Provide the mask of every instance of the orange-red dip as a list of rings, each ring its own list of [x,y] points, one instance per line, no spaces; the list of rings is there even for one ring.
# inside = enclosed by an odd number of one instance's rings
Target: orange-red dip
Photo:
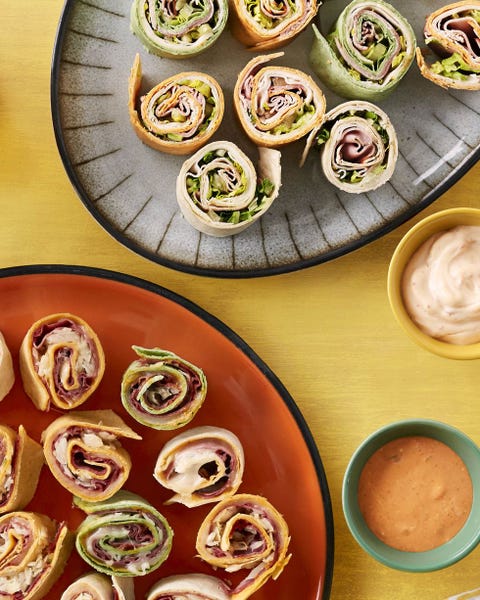
[[[399,550],[416,552],[430,550],[448,541],[462,528],[470,513],[473,496],[472,482],[465,465],[459,456],[445,444],[429,437],[419,436],[407,436],[387,443],[372,455],[363,469],[359,481],[358,494],[359,506],[367,524],[374,534],[388,545]]]

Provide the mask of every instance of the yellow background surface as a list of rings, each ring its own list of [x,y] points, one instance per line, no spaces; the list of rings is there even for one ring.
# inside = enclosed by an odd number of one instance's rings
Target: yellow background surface
[[[1,207],[0,230],[0,267],[42,263],[59,263],[99,267],[123,272],[155,282],[197,303],[236,331],[280,378],[301,409],[315,437],[329,482],[335,522],[335,562],[331,600],[441,600],[461,591],[480,587],[480,548],[456,565],[432,574],[412,574],[394,571],[376,562],[361,550],[347,530],[341,507],[341,485],[346,464],[358,444],[376,428],[394,420],[412,417],[438,418],[458,427],[480,444],[479,361],[456,362],[434,356],[412,344],[394,320],[387,302],[386,279],[389,260],[403,233],[423,216],[453,206],[480,206],[480,164],[476,166],[434,204],[390,234],[361,249],[325,264],[293,273],[264,278],[228,280],[194,276],[161,267],[125,248],[104,231],[80,202],[64,171],[54,138],[50,110],[50,66],[55,33],[62,6],[61,0],[37,0],[26,3],[2,2],[2,19],[0,87],[0,189]]]

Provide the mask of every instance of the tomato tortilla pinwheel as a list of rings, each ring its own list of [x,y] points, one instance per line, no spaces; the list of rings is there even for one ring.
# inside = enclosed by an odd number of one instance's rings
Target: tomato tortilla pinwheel
[[[63,593],[60,600],[134,600],[134,591],[133,580],[130,578],[121,578],[115,577],[111,578],[103,574],[95,572],[91,572],[81,576],[71,584],[68,587]]]
[[[480,90],[480,2],[466,0],[449,4],[438,9],[427,16],[424,28],[425,43],[434,54],[434,59],[430,60],[427,52],[417,48],[416,55],[418,65],[423,76],[441,87],[465,90]]]
[[[176,575],[165,577],[152,586],[146,597],[146,600],[230,600],[231,596],[227,585],[219,579],[205,574],[197,573]]]
[[[257,51],[269,50],[283,46],[292,41],[300,32],[304,30],[314,17],[318,8],[317,0],[233,0],[230,5],[231,9],[231,29],[234,36],[242,43],[251,49]]]
[[[202,369],[169,351],[158,348],[147,349],[137,346],[132,347],[139,358],[130,364],[124,373],[121,384],[121,398],[123,406],[132,417],[143,425],[160,430],[170,430],[179,428],[189,423],[194,417],[204,402],[207,391],[207,379]]]
[[[140,96],[142,73],[140,58],[137,53],[131,72],[129,83],[129,105],[130,121],[137,136],[147,145],[157,150],[176,155],[182,155],[192,153],[207,142],[220,126],[224,112],[224,97],[221,87],[213,77],[205,73],[194,71],[180,72],[155,85],[146,95]]]
[[[177,178],[176,192],[178,204],[185,219],[197,230],[210,236],[221,237],[239,234],[265,214],[278,195],[281,184],[281,155],[278,150],[258,147],[259,161],[256,169],[249,157],[235,144],[229,141],[217,141],[206,145],[185,161]]]
[[[319,78],[333,91],[344,98],[365,100],[376,102],[388,96],[397,86],[410,68],[415,56],[416,40],[412,27],[396,8],[381,0],[353,0],[340,14],[331,32],[325,37],[314,24],[314,40],[310,54],[310,63]]]
[[[291,558],[288,549],[290,541],[288,526],[284,518],[265,497],[251,494],[238,494],[220,502],[211,510],[202,523],[198,532],[196,546],[199,557],[216,569],[220,568],[228,572],[234,572],[244,569],[249,570],[249,574],[231,590],[231,600],[244,600],[249,597],[270,579],[277,579]]]
[[[0,597],[9,599],[22,600],[39,600],[45,597],[50,589],[62,573],[72,549],[74,540],[73,535],[64,523],[58,523],[44,515],[31,512],[19,511],[9,513],[0,517],[0,539],[4,540],[0,547]]]
[[[86,401],[97,388],[103,376],[105,368],[105,355],[98,336],[86,321],[75,315],[68,313],[58,313],[41,318],[30,327],[22,342],[19,355],[21,377],[25,391],[39,410],[47,411],[52,405],[63,410],[69,410],[77,407]]]
[[[297,69],[283,66],[267,65],[271,61],[284,55],[282,51],[274,54],[258,56],[250,60],[238,76],[234,91],[234,104],[237,115],[244,131],[253,142],[259,146],[274,148],[291,143],[303,137],[322,122],[325,114],[326,101],[322,91],[309,75]]]
[[[61,485],[73,494],[88,501],[98,501],[108,499],[121,488],[129,476],[132,464],[128,451],[121,446],[119,439],[124,438],[140,440],[140,436],[128,427],[120,417],[110,410],[72,412],[56,419],[43,432],[42,437],[45,459],[53,475]]]
[[[86,502],[78,498],[74,498],[74,503],[88,515],[77,529],[76,548],[81,557],[93,568],[97,571],[111,576],[126,577],[144,576],[158,568],[168,557],[172,548],[173,532],[166,518],[145,499],[133,493],[122,490],[108,500],[101,502]]]
[[[130,16],[131,29],[149,53],[172,58],[186,58],[198,55],[206,50],[216,42],[226,25],[228,17],[228,0],[178,0],[174,3],[170,0],[133,0]]]
[[[0,425],[0,514],[24,508],[34,496],[42,467],[44,463],[43,449],[36,441],[29,437],[23,425],[19,426],[18,433],[7,425]]]
[[[242,445],[238,437],[232,432],[223,428],[211,426],[201,426],[185,431],[167,442],[160,451],[154,469],[154,477],[162,486],[175,492],[174,496],[167,501],[168,504],[177,502],[189,507],[193,507],[218,501],[235,493],[241,483],[244,470],[244,454]]]

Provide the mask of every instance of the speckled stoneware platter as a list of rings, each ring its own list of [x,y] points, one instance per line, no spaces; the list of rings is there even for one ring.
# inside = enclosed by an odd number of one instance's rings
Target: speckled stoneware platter
[[[220,277],[248,277],[269,275],[300,269],[338,257],[363,245],[394,229],[435,200],[472,166],[480,156],[480,92],[445,90],[422,78],[415,62],[392,96],[379,104],[392,119],[399,139],[399,158],[392,180],[375,191],[357,196],[339,191],[325,180],[317,153],[311,151],[303,168],[298,167],[305,142],[299,141],[282,150],[282,187],[279,197],[261,220],[236,237],[216,238],[197,233],[182,217],[175,198],[175,179],[185,158],[160,153],[142,144],[130,126],[127,106],[129,73],[136,53],[141,53],[145,91],[178,71],[197,70],[209,73],[222,84],[226,101],[226,115],[213,139],[235,141],[256,163],[257,153],[234,118],[232,96],[237,75],[253,55],[225,30],[216,44],[196,58],[181,61],[149,55],[129,29],[130,0],[67,0],[59,26],[52,66],[52,112],[56,138],[65,168],[80,198],[95,219],[122,244],[141,255],[164,266],[200,275]],[[295,67],[313,75],[308,60],[313,34],[310,27],[285,48],[280,64]],[[425,15],[443,4],[424,0],[399,0],[392,2],[411,23],[421,44]],[[347,2],[343,0],[328,0],[318,9],[317,24],[325,34]],[[321,86],[326,96],[328,110],[344,100]]]

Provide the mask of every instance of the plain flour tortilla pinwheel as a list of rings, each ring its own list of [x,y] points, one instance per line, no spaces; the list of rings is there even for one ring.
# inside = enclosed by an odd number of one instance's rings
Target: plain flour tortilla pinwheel
[[[153,585],[146,597],[146,600],[230,600],[230,595],[228,586],[219,579],[205,574],[197,573],[192,574],[174,575],[163,578]]]
[[[89,565],[97,571],[111,576],[126,577],[144,576],[158,568],[168,557],[172,548],[173,532],[166,518],[145,499],[133,493],[122,490],[108,500],[101,502],[85,502],[78,498],[74,498],[74,503],[88,514],[77,530],[76,547],[79,554]]]
[[[9,513],[0,518],[0,539],[4,540],[0,547],[0,597],[13,600],[39,600],[45,597],[50,589],[62,573],[72,549],[74,541],[73,535],[64,523],[58,523],[46,516],[38,513],[17,511]]]
[[[165,0],[133,0],[130,17],[131,29],[141,42],[147,51],[157,55],[172,58],[187,58],[198,55],[206,50],[216,42],[226,25],[228,17],[228,0],[179,0],[172,2]]]
[[[426,44],[437,56],[437,60],[427,61],[427,54],[417,48],[416,55],[418,65],[423,76],[441,87],[468,90],[480,90],[480,2],[467,0],[446,5],[427,16],[424,28],[424,35]]]
[[[398,143],[395,130],[387,114],[374,104],[364,101],[350,101],[339,105],[327,113],[324,123],[320,129],[312,134],[307,143],[303,158],[304,161],[313,142],[322,152],[321,162],[324,173],[329,182],[345,192],[359,194],[378,188],[391,178],[394,171],[398,155]]]
[[[232,0],[230,5],[231,11],[231,29],[234,36],[241,42],[252,50],[261,51],[277,48],[290,42],[309,24],[316,14],[318,6],[316,0],[296,0],[292,1],[284,0]]]
[[[72,412],[56,419],[43,432],[42,437],[45,459],[53,475],[61,485],[73,494],[88,501],[98,501],[108,499],[121,488],[129,476],[131,468],[131,460],[128,452],[120,445],[119,438],[126,438],[138,440],[142,438],[128,427],[120,417],[110,410]]]
[[[391,5],[381,0],[353,0],[340,14],[333,29],[326,37],[313,25],[315,37],[310,54],[310,63],[319,78],[333,91],[344,98],[366,100],[376,102],[386,97],[393,91],[410,68],[415,56],[416,40],[414,32],[408,21]]]
[[[34,496],[44,461],[42,446],[29,437],[23,425],[19,426],[18,433],[6,425],[0,425],[0,514],[24,508]]]
[[[281,155],[278,150],[259,147],[259,158],[257,171],[250,159],[237,145],[229,141],[217,141],[206,145],[185,161],[177,178],[176,193],[179,206],[185,219],[197,230],[208,235],[219,237],[234,235],[242,232],[260,218],[270,207],[278,195],[281,184]]]
[[[80,577],[67,587],[59,600],[134,600],[134,591],[133,580],[130,578],[119,578],[115,577],[111,578],[103,574],[95,572],[91,572]]]
[[[132,346],[138,358],[129,365],[123,375],[121,385],[121,400],[124,407],[131,416],[141,424],[154,429],[165,430],[177,429],[189,423],[194,417],[204,402],[207,391],[207,379],[201,368],[196,366],[170,351],[158,348],[147,349],[137,346]]]
[[[206,516],[197,534],[196,547],[199,557],[216,569],[220,568],[232,573],[247,568],[250,573],[232,589],[231,600],[245,600],[260,588],[270,578],[277,579],[291,558],[288,549],[290,541],[288,526],[284,518],[266,498],[252,494],[238,494],[224,500],[217,504]]]
[[[195,71],[183,72],[173,75],[152,88],[148,93],[139,98],[139,94],[142,78],[142,68],[138,53],[131,71],[129,82],[129,105],[130,121],[137,136],[147,145],[157,150],[177,155],[191,154],[207,142],[220,126],[224,112],[224,99],[222,89],[216,80],[208,74]]]
[[[86,321],[75,315],[68,313],[58,313],[41,318],[29,328],[21,344],[19,356],[21,377],[25,391],[39,410],[47,411],[52,404],[57,408],[64,410],[75,408],[84,403],[97,388],[103,376],[105,368],[105,356],[99,338]]]
[[[11,353],[7,345],[3,335],[0,331],[0,401],[5,398],[13,386],[15,379],[13,364]]]
[[[297,69],[282,66],[268,65],[270,61],[283,56],[283,51],[273,54],[258,56],[249,61],[238,76],[234,90],[234,104],[237,116],[246,134],[256,145],[274,148],[291,143],[303,137],[322,122],[325,114],[326,101],[322,91],[309,75]]]
[[[244,467],[244,454],[242,445],[238,437],[232,432],[223,428],[211,426],[201,426],[185,431],[167,442],[159,453],[154,469],[154,477],[163,486],[175,492],[174,496],[166,502],[170,504],[176,502],[192,507],[219,501],[234,494],[242,482]]]

